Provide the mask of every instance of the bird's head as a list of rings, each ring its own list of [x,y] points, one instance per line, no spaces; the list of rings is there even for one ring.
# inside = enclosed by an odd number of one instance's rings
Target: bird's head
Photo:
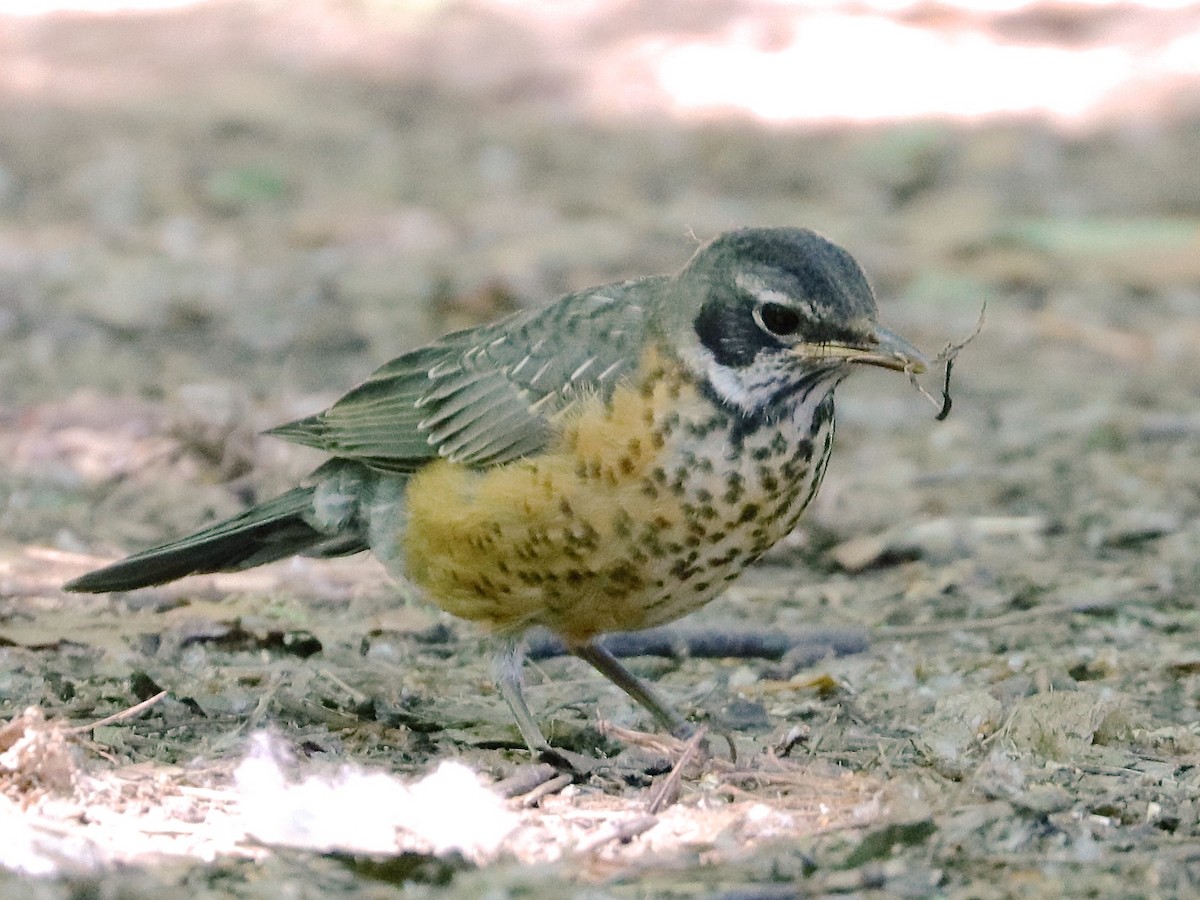
[[[751,228],[724,233],[702,247],[672,283],[670,299],[663,306],[658,327],[686,364],[709,383],[725,402],[747,413],[760,413],[802,391],[807,395],[814,388],[831,388],[858,364],[919,373],[925,371],[928,362],[912,344],[877,324],[875,297],[860,267],[848,252],[811,231],[794,228]]]

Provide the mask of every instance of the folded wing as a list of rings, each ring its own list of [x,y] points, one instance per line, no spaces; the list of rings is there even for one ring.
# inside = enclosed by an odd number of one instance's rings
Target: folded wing
[[[345,458],[356,459],[379,471],[410,473],[438,456],[477,467],[492,466],[534,453],[546,445],[553,433],[552,418],[582,396],[597,392],[605,394],[636,364],[647,326],[644,307],[632,297],[655,289],[661,278],[605,286],[565,297],[548,308],[518,313],[496,323],[455,333],[385,364],[326,411],[276,428],[268,433]]]

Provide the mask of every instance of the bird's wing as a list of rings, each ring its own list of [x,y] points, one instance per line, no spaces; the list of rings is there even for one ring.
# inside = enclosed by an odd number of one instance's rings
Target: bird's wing
[[[438,456],[480,467],[503,463],[543,449],[552,434],[551,417],[583,396],[599,391],[604,395],[636,365],[646,331],[646,311],[639,298],[655,295],[660,278],[603,286],[567,296],[545,309],[521,312],[492,324],[458,332],[387,363],[324,412],[272,429],[269,433],[389,472],[411,472]]]

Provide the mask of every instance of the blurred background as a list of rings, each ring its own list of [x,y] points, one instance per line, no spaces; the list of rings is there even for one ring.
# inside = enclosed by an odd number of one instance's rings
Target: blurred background
[[[8,537],[85,548],[99,535],[123,545],[194,520],[137,523],[152,511],[79,523],[67,497],[99,487],[101,499],[163,450],[136,443],[168,425],[188,438],[222,483],[253,469],[256,428],[318,408],[392,356],[437,334],[588,285],[679,268],[699,241],[735,225],[807,224],[850,248],[874,280],[888,322],[934,349],[970,331],[984,299],[993,302],[985,343],[1011,368],[1031,417],[1060,416],[1106,401],[1070,358],[1083,353],[1092,367],[1179,368],[1195,361],[1200,265],[1200,4],[1181,2],[961,2],[726,0],[656,3],[606,0],[350,2],[0,2],[0,414],[8,424],[10,491],[0,521]],[[965,357],[962,391],[1000,376]],[[1030,343],[1050,341],[1054,357],[1032,378]],[[878,387],[909,413],[916,395]],[[1178,385],[1174,377],[1142,391],[1154,398]]]

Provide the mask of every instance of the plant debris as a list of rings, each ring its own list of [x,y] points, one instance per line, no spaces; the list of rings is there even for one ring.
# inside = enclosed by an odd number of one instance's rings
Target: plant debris
[[[918,381],[917,374],[910,366],[907,370],[910,382],[917,391],[940,410],[935,417],[935,421],[943,421],[949,416],[952,406],[952,400],[950,390],[952,368],[960,352],[978,336],[984,326],[987,303],[985,299],[981,304],[976,326],[968,336],[960,341],[949,343],[932,359],[932,365],[942,364],[944,368],[943,384],[941,391],[942,397],[940,401],[932,396],[926,388]]]

